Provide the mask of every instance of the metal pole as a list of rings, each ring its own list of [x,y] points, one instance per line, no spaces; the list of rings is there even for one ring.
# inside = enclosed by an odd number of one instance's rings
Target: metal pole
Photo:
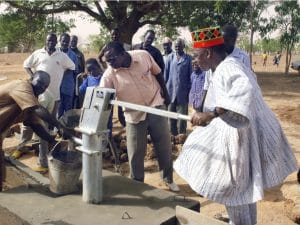
[[[116,105],[140,111],[157,115],[174,119],[179,119],[184,120],[191,121],[191,117],[190,116],[177,113],[159,109],[147,106],[140,105],[126,102],[117,100],[110,100],[110,104],[115,105]]]
[[[101,202],[103,198],[102,172],[102,152],[105,148],[104,144],[106,141],[106,134],[104,133],[99,134],[89,135],[82,133],[82,148],[87,152],[83,152],[82,164],[83,164],[82,172],[83,184],[83,195],[82,197],[84,202],[97,204]]]

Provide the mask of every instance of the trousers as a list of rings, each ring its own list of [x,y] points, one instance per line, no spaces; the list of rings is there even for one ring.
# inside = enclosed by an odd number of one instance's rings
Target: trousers
[[[126,123],[127,146],[130,170],[130,177],[135,180],[143,182],[144,180],[144,158],[146,153],[147,145],[147,135],[149,131],[149,133],[154,146],[156,155],[158,160],[159,168],[162,177],[165,182],[169,183],[173,183],[173,170],[171,154],[171,140],[168,125],[167,119],[156,115],[151,114],[147,114],[146,119],[136,124],[127,122]],[[156,108],[166,108],[162,106]]]
[[[257,212],[256,203],[251,204],[236,206],[225,206],[229,216],[230,222],[230,224],[235,225],[255,225],[257,222]]]
[[[182,120],[169,119],[169,123],[171,134],[175,136],[179,134],[186,134],[187,122],[188,121]],[[168,111],[175,112],[186,115],[188,114],[188,104],[178,105],[176,101],[175,102],[170,104],[168,108]]]

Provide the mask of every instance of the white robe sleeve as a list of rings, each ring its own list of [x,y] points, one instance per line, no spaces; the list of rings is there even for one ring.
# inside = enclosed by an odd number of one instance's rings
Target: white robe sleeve
[[[220,69],[219,67],[215,75],[217,80],[215,89],[217,93],[215,95],[219,97],[216,100],[216,107],[220,107],[230,111],[234,112],[243,116],[249,119],[252,111],[250,108],[253,100],[253,89],[252,85],[244,71],[240,67],[230,63],[224,63]]]

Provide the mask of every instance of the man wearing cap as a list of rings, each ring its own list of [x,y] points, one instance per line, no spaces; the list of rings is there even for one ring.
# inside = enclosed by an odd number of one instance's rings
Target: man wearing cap
[[[260,88],[257,83],[255,77],[251,75],[252,71],[245,68],[240,61],[233,57],[227,56],[224,46],[224,40],[221,34],[219,27],[202,29],[192,32],[196,58],[202,70],[212,70],[213,74],[204,105],[204,112],[194,112],[191,121],[193,125],[198,126],[189,136],[184,145],[181,153],[174,164],[174,168],[179,175],[184,178],[195,191],[209,199],[225,205],[232,225],[256,225],[256,202],[263,199],[265,189],[281,184],[287,176],[298,169],[296,160],[279,123],[274,114],[264,102]]]

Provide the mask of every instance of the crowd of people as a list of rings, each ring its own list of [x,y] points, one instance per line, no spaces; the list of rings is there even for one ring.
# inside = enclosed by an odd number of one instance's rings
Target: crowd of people
[[[131,179],[144,182],[144,161],[147,145],[147,135],[150,135],[154,146],[162,179],[170,190],[176,192],[180,189],[173,179],[173,166],[177,173],[198,193],[211,200],[225,205],[232,225],[256,225],[256,202],[263,198],[264,189],[280,184],[288,175],[297,169],[297,162],[277,120],[264,101],[247,53],[235,46],[238,35],[237,28],[229,24],[221,28],[217,27],[196,30],[192,32],[194,55],[186,53],[184,39],[178,38],[173,41],[168,37],[164,37],[162,45],[163,53],[152,45],[155,38],[155,31],[147,30],[141,43],[133,46],[121,42],[119,30],[114,28],[111,32],[111,41],[102,48],[97,59],[92,57],[85,61],[84,56],[77,47],[78,38],[65,33],[60,36],[60,47],[57,49],[57,37],[53,32],[47,36],[45,47],[34,52],[24,62],[24,67],[30,77],[30,81],[16,81],[0,86],[0,125],[1,141],[12,124],[23,121],[22,136],[21,142],[12,156],[17,159],[24,153],[24,146],[32,137],[34,131],[40,138],[39,165],[35,171],[43,172],[47,171],[47,153],[55,141],[55,129],[68,134],[68,130],[57,121],[68,110],[81,107],[87,87],[97,86],[115,89],[118,100],[189,115],[189,107],[193,108],[191,124],[196,127],[188,137],[179,156],[173,165],[171,150],[171,137],[183,134],[187,136],[187,122],[183,120],[175,120],[125,108],[118,107],[118,119],[126,129],[127,147]],[[1,160],[0,185],[3,179],[3,164]],[[112,131],[112,115],[108,122],[108,128]],[[280,54],[275,61],[278,66]],[[41,123],[40,119],[48,123]]]

